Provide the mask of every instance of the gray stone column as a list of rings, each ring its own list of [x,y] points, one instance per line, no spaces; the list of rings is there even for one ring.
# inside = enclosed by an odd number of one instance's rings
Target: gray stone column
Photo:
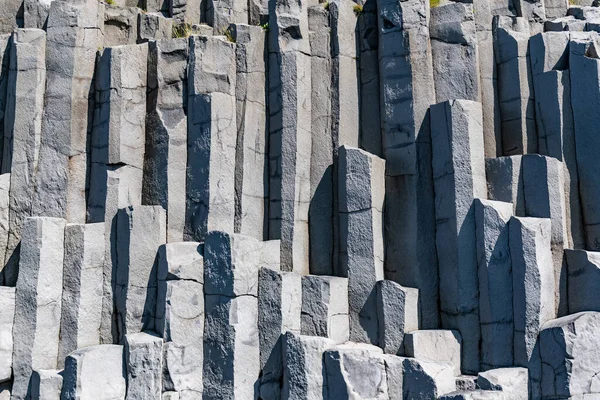
[[[0,34],[0,172],[1,170],[1,162],[4,152],[3,148],[5,144],[4,140],[5,125],[4,121],[6,116],[6,108],[8,92],[7,90],[8,84],[10,62],[10,58],[12,43],[12,34],[7,33],[5,34]],[[2,23],[0,18],[0,32],[3,31],[1,27]]]
[[[144,332],[136,333],[126,334],[124,338],[124,345],[127,374],[127,399],[139,399],[160,400],[162,396],[163,348],[163,339],[155,335]]]
[[[230,24],[236,23],[247,24],[249,16],[248,9],[249,4],[247,1],[239,0],[227,0],[223,1],[217,0],[207,0],[206,6],[206,19],[209,25],[213,26],[217,35],[223,35],[228,29]]]
[[[514,215],[519,216],[525,216],[524,192],[522,168],[522,156],[506,156],[508,157],[488,158],[485,161],[486,175],[488,186],[488,195],[490,200],[512,203]]]
[[[348,279],[340,277],[320,276],[309,275],[302,277],[302,298],[301,333],[305,335],[326,337],[331,339],[338,344],[348,341],[349,337],[349,316],[348,287]]]
[[[15,311],[15,288],[11,287],[0,287],[0,336],[5,338],[0,345],[0,381],[5,382],[10,380],[13,374],[13,345],[14,341],[13,336],[13,327]]]

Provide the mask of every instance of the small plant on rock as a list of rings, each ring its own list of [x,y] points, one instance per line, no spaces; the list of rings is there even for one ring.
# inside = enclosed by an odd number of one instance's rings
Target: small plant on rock
[[[438,7],[440,4],[441,0],[430,0],[430,7],[433,8]]]
[[[185,38],[189,37],[192,33],[192,26],[188,23],[183,23],[181,24],[173,25],[172,30],[172,38]]]
[[[115,1],[113,0],[105,0],[106,4],[110,5],[112,5],[110,6],[115,5]]]
[[[357,4],[353,6],[353,10],[356,17],[358,17],[362,14],[363,10],[363,6],[359,4]]]
[[[269,30],[269,26],[268,22],[260,25],[261,27],[264,31],[268,31]]]
[[[330,1],[325,1],[327,2],[323,3],[323,6],[325,10],[328,10],[330,5],[329,2]]]
[[[226,37],[229,42],[234,43],[236,42],[232,32],[229,28],[228,28],[223,31],[223,35]]]

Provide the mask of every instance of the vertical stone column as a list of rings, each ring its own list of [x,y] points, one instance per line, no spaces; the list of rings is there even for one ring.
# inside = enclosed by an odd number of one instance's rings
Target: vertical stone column
[[[513,366],[513,334],[514,322],[512,302],[513,282],[511,265],[508,222],[513,214],[513,206],[509,203],[476,199],[474,203],[476,224],[476,236],[479,288],[479,306],[481,333],[481,369],[486,370],[496,368]]]
[[[519,216],[525,216],[524,192],[522,168],[522,156],[507,156],[509,157],[487,158],[485,161],[487,184],[488,182],[488,195],[490,200],[512,203],[514,215]]]
[[[542,324],[556,317],[555,308],[555,286],[552,259],[552,254],[550,249],[551,229],[550,219],[526,218],[512,217],[509,223],[509,235],[513,282],[514,334],[514,365],[527,367],[532,357],[538,335]]]
[[[23,0],[8,0],[4,5],[4,6],[0,12],[0,34],[6,34],[10,33],[19,26],[22,26],[23,22],[23,14],[22,10]]]
[[[162,392],[163,350],[163,339],[152,334],[143,332],[124,335],[124,345],[127,375],[127,399],[139,399],[160,400]]]
[[[13,328],[15,312],[15,287],[0,287],[0,337],[4,338],[0,343],[0,381],[5,382],[10,380],[13,374],[12,365],[13,367]]]
[[[46,32],[35,29],[17,29],[13,35],[13,45],[11,49],[9,79],[7,87],[8,92],[6,106],[3,154],[2,161],[2,173],[11,172],[9,211],[9,233],[4,262],[3,279],[5,285],[12,286],[16,285],[19,261],[19,244],[24,219],[31,215],[34,188],[31,184],[35,179],[40,149],[42,118],[46,85]]]
[[[567,10],[570,4],[568,0],[544,0],[545,16],[546,20],[551,20],[563,17],[567,14]]]
[[[430,31],[436,100],[439,103],[449,100],[460,99],[480,101],[481,96],[478,45],[475,19],[472,4],[456,3],[449,3],[431,9]]]
[[[51,5],[54,0],[47,1],[33,0],[25,0],[22,2],[23,12],[23,28],[44,29],[47,27],[47,22]]]
[[[202,241],[207,233],[212,230],[222,230],[230,233],[234,230],[235,200],[236,107],[235,102],[236,75],[235,70],[235,45],[222,37],[192,36],[190,40],[190,53],[188,63],[188,141],[185,226],[184,240]]]
[[[546,18],[545,0],[512,0],[518,17],[522,17],[529,22],[532,32],[538,33],[543,31],[544,22]],[[563,11],[567,11],[565,7]],[[564,16],[565,14],[559,15]]]
[[[477,253],[475,240],[475,214],[472,205],[474,198],[487,198],[485,173],[482,116],[481,103],[465,100],[456,100],[434,105],[431,109],[431,128],[433,156],[432,160],[435,189],[436,215],[436,239],[440,278],[440,306],[442,327],[459,330],[463,338],[462,349],[462,359],[463,371],[476,373],[479,369],[479,343],[480,339],[477,267]]]
[[[258,278],[261,244],[253,238],[241,235],[231,235],[223,232],[213,231],[206,236],[204,257],[205,287],[205,308],[206,316],[204,330],[204,366],[203,373],[204,387],[203,396],[207,398],[224,399],[251,399],[255,397],[255,387],[259,378],[260,366],[260,358],[258,324]]]
[[[167,242],[181,242],[184,235],[186,198],[187,126],[187,97],[184,95],[187,81],[188,38],[179,38],[149,42],[148,73],[148,84],[144,170],[144,179],[142,199],[144,204],[161,205],[167,212]]]
[[[268,182],[266,84],[266,33],[261,27],[238,24],[229,27],[236,44],[236,110],[237,132],[235,179],[235,232],[254,237],[259,240],[267,239],[268,215]]]
[[[376,282],[384,279],[383,213],[385,188],[385,161],[364,151],[343,145],[339,150],[338,187],[340,243],[340,274],[348,279],[348,292],[350,327],[350,341],[378,344],[378,328],[376,294]]]
[[[93,224],[68,224],[65,229],[65,254],[63,266],[63,284],[62,299],[61,332],[58,357],[58,367],[62,368],[66,357],[77,349],[100,344],[100,336],[103,296],[103,272],[105,252],[105,227],[103,222]]]
[[[10,58],[12,43],[12,34],[7,33],[5,34],[0,34],[0,139],[0,172],[1,170],[1,161],[4,152],[3,147],[4,147],[5,125],[4,121],[6,116],[6,109],[8,90],[7,92],[9,74]],[[0,16],[0,33],[2,30],[2,21]]]
[[[214,27],[216,35],[223,35],[228,29],[230,24],[236,23],[247,24],[249,15],[248,10],[249,5],[247,1],[237,0],[227,0],[223,1],[213,0],[208,0],[206,4],[206,15],[208,24]]]
[[[418,298],[419,294],[417,289],[403,287],[392,281],[385,280],[377,282],[377,306],[379,329],[379,340],[378,344],[386,354],[404,354],[404,334],[419,329]]]
[[[180,23],[186,22],[192,24],[198,24],[205,21],[201,17],[207,17],[203,14],[205,6],[201,0],[173,0],[169,2],[169,10],[168,14],[176,21]]]
[[[10,226],[9,218],[10,214],[10,187],[11,173],[0,174],[0,268],[0,283],[2,280],[2,268],[4,267],[3,262],[5,258],[9,238]]]
[[[527,19],[511,17],[495,16],[493,30],[494,34],[495,58],[498,74],[498,92],[500,112],[502,139],[502,150],[499,155],[511,155],[537,152],[537,138],[535,126],[534,97],[528,46],[530,34],[530,29]]]
[[[22,235],[19,278],[17,284],[15,302],[15,316],[12,336],[19,339],[14,341],[13,352],[13,379],[12,398],[21,400],[26,398],[31,377],[33,371],[43,369],[56,369],[59,350],[59,343],[62,287],[65,219],[46,217],[30,217],[24,221]]]
[[[567,250],[565,252],[565,262],[568,274],[568,310],[570,314],[586,311],[600,311],[600,294],[599,285],[600,281],[598,278],[600,275],[600,253],[581,250]]]
[[[155,323],[157,292],[157,253],[160,245],[164,244],[166,240],[166,220],[165,211],[159,206],[132,206],[119,210],[117,216],[116,275],[113,287],[119,340],[123,341],[124,335],[149,330],[155,330]]]
[[[385,223],[386,245],[386,277],[408,287],[418,288],[420,292],[421,322],[423,327],[437,327],[439,323],[438,302],[438,276],[435,246],[435,213],[433,185],[431,173],[431,147],[428,109],[435,101],[433,73],[429,33],[429,0],[413,0],[402,2],[387,0],[379,0],[378,7],[380,105],[383,151],[386,162],[386,218]]]
[[[331,339],[338,344],[348,341],[349,337],[349,322],[348,279],[339,277],[309,275],[302,277],[302,299],[301,332],[303,335],[327,337]]]
[[[269,2],[269,168],[270,173],[269,238],[281,240],[281,270],[309,274],[309,235],[308,220],[310,197],[311,129],[311,63],[307,9],[307,4],[303,2],[290,4],[279,0]]]

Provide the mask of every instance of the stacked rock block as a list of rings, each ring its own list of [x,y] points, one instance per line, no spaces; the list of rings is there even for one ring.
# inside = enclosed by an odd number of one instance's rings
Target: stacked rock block
[[[600,396],[597,380],[600,340],[600,175],[596,160],[600,147],[600,7],[592,0],[355,1],[209,0],[4,0],[0,16],[0,399],[86,400],[305,399],[592,399]]]

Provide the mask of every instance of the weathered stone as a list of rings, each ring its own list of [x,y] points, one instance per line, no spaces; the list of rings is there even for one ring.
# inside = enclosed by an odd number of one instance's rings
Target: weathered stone
[[[544,73],[555,70],[564,70],[568,69],[569,41],[569,32],[544,32],[531,37],[530,42],[530,53],[531,71],[534,78]],[[539,130],[544,127],[538,127]]]
[[[385,366],[385,373],[387,381],[387,387],[389,400],[403,400],[404,363],[405,358],[392,355],[384,354],[383,359]]]
[[[348,278],[348,291],[350,326],[350,341],[378,344],[378,329],[376,295],[376,282],[384,278],[383,219],[383,212],[385,192],[385,161],[360,149],[343,146],[339,149],[338,188],[340,244],[340,274]]]
[[[181,280],[188,280],[203,284],[204,280],[203,254],[204,250],[203,244],[196,242],[180,242],[176,243],[169,243],[158,248],[158,281]]]
[[[22,27],[30,29],[45,29],[47,26],[47,22],[51,5],[54,0],[45,1],[35,0],[25,0],[18,6],[23,8],[23,23]]]
[[[62,371],[56,370],[41,370],[37,371],[34,371],[32,375],[30,387],[31,397],[34,400],[60,400],[63,382]]]
[[[529,398],[528,393],[528,370],[525,368],[501,368],[478,373],[477,381],[478,387],[483,390],[500,391],[508,398],[516,400],[526,400]]]
[[[326,350],[335,346],[335,343],[330,339],[320,337],[296,335],[288,331],[283,338],[283,350],[284,354],[283,361],[284,373],[283,377],[282,400],[301,399],[320,399],[325,398],[327,391],[326,372],[323,360],[323,354]]]
[[[188,68],[188,123],[187,182],[184,240],[193,240],[202,241],[207,233],[212,230],[221,230],[232,232],[234,227],[236,122],[235,99],[236,76],[235,71],[235,45],[222,37],[211,37],[193,36],[190,41]]]
[[[404,344],[404,349],[407,357],[413,357],[421,361],[443,363],[451,364],[455,376],[460,375],[461,369],[461,345],[462,339],[459,331],[443,330],[419,330],[405,333]]]
[[[502,392],[494,391],[475,390],[471,391],[459,390],[447,394],[438,398],[440,400],[508,400]]]
[[[312,275],[302,277],[302,305],[301,330],[303,335],[328,337],[338,344],[346,342],[349,338],[348,279],[346,278],[319,276],[313,276]]]
[[[505,202],[512,204],[515,216],[525,216],[524,194],[522,168],[521,169],[522,156],[510,156],[508,157],[489,158],[485,160],[485,164],[486,176],[488,184],[488,195],[490,200]]]
[[[131,44],[136,44],[138,36],[140,18],[141,10],[136,7],[125,7],[106,6],[104,14],[104,31],[105,35],[104,42],[104,46],[108,47]]]
[[[563,0],[544,0],[545,16],[546,19],[552,19],[562,17],[566,15],[569,4],[575,3],[575,1]]]
[[[404,333],[414,331],[419,329],[418,299],[419,293],[417,289],[411,288],[405,288],[394,282],[385,280],[377,282],[377,309],[379,328],[379,335],[378,344],[386,354],[404,354],[403,339],[404,341]]]
[[[283,360],[282,337],[287,331],[296,334],[301,334],[302,286],[303,276],[292,272],[279,272],[266,268],[261,268],[259,272],[258,291],[258,323],[260,347],[260,365],[262,372],[261,378],[260,397],[266,400],[280,398],[280,387],[283,375]]]
[[[206,4],[206,17],[208,24],[214,27],[215,31],[219,36],[226,33],[231,23],[237,23],[248,24],[248,1],[233,0],[221,1],[209,0]],[[198,19],[192,22],[200,22]]]
[[[281,267],[280,254],[281,254],[280,247],[280,240],[270,240],[268,241],[261,242],[261,246],[260,265],[262,267],[271,269],[275,271],[280,271]]]
[[[10,59],[12,43],[12,34],[0,34],[0,134],[2,138],[0,141],[0,165],[1,163],[1,157],[4,153],[4,133],[6,128],[4,122],[7,110],[6,107],[8,93],[7,90],[9,78]],[[0,32],[2,32],[2,27],[4,22],[0,15]],[[11,33],[14,29],[10,29]]]
[[[126,391],[126,378],[127,374],[124,362],[123,346],[117,345],[99,345],[77,350],[69,355],[65,362],[65,369],[63,375],[63,386],[61,399],[65,400],[88,399],[106,400],[125,399]]]
[[[502,137],[502,152],[498,153],[506,156],[510,155],[531,153],[537,151],[537,138],[535,126],[534,95],[529,58],[528,44],[530,35],[530,28],[526,18],[495,16],[494,22],[495,59],[498,71],[498,90]]]
[[[600,273],[600,254],[595,252],[590,252],[582,250],[565,250],[565,259],[567,273],[568,291],[568,312],[571,314],[583,311],[600,311],[600,298],[598,297],[600,293],[597,286],[599,282],[598,277]]]
[[[170,391],[166,392],[163,392],[162,395],[162,400],[180,400],[180,396],[178,392],[175,392]]]
[[[576,32],[585,31],[586,25],[585,21],[578,20],[571,16],[567,16],[565,17],[557,18],[551,21],[547,20],[544,24],[544,32],[558,32],[565,31]]]
[[[514,338],[514,365],[526,367],[532,356],[538,333],[542,324],[555,317],[555,286],[552,255],[550,247],[551,233],[551,223],[549,219],[527,218],[512,217],[509,222],[509,235],[513,282]]]
[[[369,345],[349,343],[345,345],[338,346],[326,351],[323,356],[327,377],[327,386],[328,400],[340,400],[357,398],[366,399],[388,399],[388,392],[385,363],[380,349]]]
[[[481,369],[485,370],[500,367],[507,367],[513,364],[512,348],[513,344],[513,330],[514,326],[512,301],[513,285],[510,251],[508,222],[513,214],[513,205],[509,203],[475,199],[474,204],[475,211],[479,290],[479,310],[481,333]]]
[[[0,34],[4,34],[11,33],[15,28],[23,26],[23,20],[24,14],[22,9],[23,1],[21,0],[10,0],[5,3],[0,11]]]
[[[443,328],[459,329],[463,338],[462,353],[462,365],[465,372],[477,372],[479,368],[479,343],[480,339],[477,267],[477,248],[475,238],[476,227],[474,210],[472,206],[473,198],[487,198],[486,187],[482,125],[482,113],[480,103],[464,100],[457,100],[434,105],[431,109],[431,126],[433,158],[433,174],[436,196],[436,240],[440,279],[440,308]]]
[[[140,333],[126,334],[124,339],[127,376],[127,399],[151,399],[160,400],[162,391],[163,346],[163,341],[161,338],[149,333],[142,332]]]
[[[577,19],[582,20],[597,20],[600,16],[600,10],[593,6],[588,4],[583,5],[573,5],[569,7],[567,11],[567,15],[573,16]]]
[[[15,312],[15,288],[9,287],[0,287],[0,382],[4,382],[10,380],[12,376],[13,346],[13,324]]]
[[[546,19],[545,0],[513,0],[512,2],[515,8],[518,17],[523,17],[527,21],[528,21],[532,31],[537,33],[542,31],[543,27],[543,23]],[[548,0],[549,4],[553,0]]]
[[[417,359],[407,358],[404,361],[404,376],[403,387],[404,399],[422,399],[437,398],[455,390],[455,376],[453,366],[449,364],[425,361]]]
[[[34,188],[31,184],[35,178],[37,161],[39,156],[42,119],[46,81],[46,32],[35,29],[17,29],[13,35],[10,60],[10,66],[6,106],[3,154],[2,161],[2,173],[11,172],[9,211],[9,235],[4,262],[3,279],[5,285],[12,286],[16,285],[19,261],[19,244],[24,219],[31,215]]]
[[[241,235],[233,235],[222,232],[214,231],[208,234],[205,241],[204,263],[205,281],[205,297],[204,360],[203,378],[204,382],[203,397],[222,399],[254,399],[254,388],[259,378],[260,362],[258,323],[258,277],[260,245],[256,239]]]
[[[139,5],[143,7],[146,11],[151,12],[163,12],[168,13],[169,9],[169,5],[170,1],[164,0],[142,0],[137,4],[130,4],[132,6]],[[118,1],[124,1],[127,3],[135,1],[136,0],[115,0]],[[129,4],[125,4],[124,6],[129,5]]]
[[[10,183],[11,177],[10,173],[0,174],[0,261],[0,266],[4,268],[4,261],[6,253],[10,230],[10,224],[9,220],[10,214]],[[2,279],[2,268],[0,268],[0,282]]]
[[[64,238],[65,253],[63,267],[61,329],[58,358],[58,367],[63,368],[65,357],[77,349],[100,344],[100,337],[99,333],[101,325],[103,293],[103,278],[102,273],[104,265],[105,247],[105,227],[103,222],[93,224],[66,224]]]
[[[42,217],[31,217],[24,220],[23,226],[19,267],[20,267],[16,290],[13,335],[16,339],[13,348],[13,378],[12,399],[25,399],[33,370],[57,368],[57,362],[59,343],[63,265],[65,219]]]
[[[455,378],[457,392],[458,391],[472,391],[477,390],[478,386],[477,385],[477,376],[463,375],[461,375]]]
[[[201,0],[171,0],[163,3],[168,3],[169,13],[168,13],[175,21],[193,24],[197,24],[207,17],[206,15],[202,15],[205,11],[206,6]]]
[[[236,44],[236,110],[237,132],[235,182],[236,201],[235,206],[235,231],[262,240],[267,239],[267,227],[265,211],[268,204],[268,171],[267,167],[268,159],[266,143],[267,136],[266,87],[265,79],[266,65],[266,55],[265,32],[261,27],[238,24],[234,24],[229,28]]]
[[[184,96],[187,80],[188,38],[153,41],[149,43],[147,112],[146,119],[146,142],[144,164],[144,181],[142,199],[143,204],[161,205],[167,212],[167,242],[181,242],[184,236],[186,196],[187,131],[188,133],[186,110],[187,100]]]
[[[155,329],[155,322],[157,291],[157,254],[159,246],[165,243],[166,237],[166,218],[164,210],[159,206],[131,206],[120,210],[117,215],[116,266],[116,271],[113,285],[117,323],[121,342],[125,335]]]
[[[138,13],[138,34],[137,38],[138,42],[143,42],[151,40],[166,40],[172,38],[173,26],[173,19],[165,17],[160,13]]]

